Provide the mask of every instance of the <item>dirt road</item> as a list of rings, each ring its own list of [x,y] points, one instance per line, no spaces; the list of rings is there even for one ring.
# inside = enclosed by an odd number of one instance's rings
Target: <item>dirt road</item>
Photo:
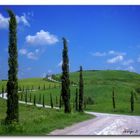
[[[64,129],[58,130],[56,130],[50,133],[49,135],[140,135],[140,116],[136,116],[120,115],[111,114],[103,113],[90,112],[86,112],[86,113],[95,115],[97,117],[93,119],[92,119],[79,123],[76,124],[71,126]]]

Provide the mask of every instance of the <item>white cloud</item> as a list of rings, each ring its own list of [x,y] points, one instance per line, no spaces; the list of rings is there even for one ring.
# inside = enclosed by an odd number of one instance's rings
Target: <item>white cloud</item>
[[[123,56],[127,54],[124,52],[119,52],[112,50],[111,49],[108,53],[108,54],[113,55],[122,55]]]
[[[38,58],[35,52],[29,52],[28,54],[27,52],[27,57],[28,59],[37,60]]]
[[[117,63],[123,61],[124,57],[123,59],[123,56],[119,55],[115,57],[107,60],[107,63],[114,64],[112,63]]]
[[[26,26],[30,26],[29,22],[28,22],[26,14],[24,14],[21,16],[16,15],[17,23],[21,23]]]
[[[105,52],[101,53],[102,52],[94,52],[96,53],[92,53],[91,52],[92,56],[103,57],[101,56],[106,56],[106,53]]]
[[[26,41],[28,44],[35,45],[50,45],[54,44],[58,42],[58,40],[57,36],[56,36],[52,34],[50,34],[50,32],[42,30],[41,30],[34,35],[33,36],[31,35],[26,36]]]
[[[4,17],[0,12],[0,28],[5,29],[8,27],[9,22],[9,18]]]
[[[27,50],[25,49],[20,49],[19,52],[19,54],[24,55],[28,54],[27,53]]]
[[[127,70],[131,72],[135,72],[135,68],[132,66],[127,67],[125,70]]]
[[[0,28],[3,29],[7,29],[9,25],[9,19],[11,18],[7,17],[4,17],[0,12]],[[28,22],[26,14],[24,14],[21,16],[16,15],[17,23],[19,24],[23,24],[25,26],[30,26],[29,21]]]
[[[58,64],[58,67],[61,67],[63,62],[62,63],[62,59]]]
[[[45,73],[46,72],[42,73],[41,77],[44,78],[45,78],[47,74]]]
[[[122,65],[123,64],[124,65],[129,65],[135,62],[133,61],[135,60],[130,59],[128,60],[123,61]]]

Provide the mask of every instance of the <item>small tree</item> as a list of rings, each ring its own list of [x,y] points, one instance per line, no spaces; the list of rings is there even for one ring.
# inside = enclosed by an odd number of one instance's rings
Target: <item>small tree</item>
[[[40,84],[38,87],[38,90],[40,90]]]
[[[78,89],[76,88],[75,101],[75,110],[78,111]]]
[[[4,98],[4,86],[2,84],[2,98]]]
[[[25,102],[27,105],[27,90],[26,88],[25,98]]]
[[[131,112],[134,112],[134,100],[133,91],[131,91],[131,96],[130,100],[131,104]]]
[[[86,109],[87,103],[87,101],[85,97],[84,99],[84,109]]]
[[[34,106],[36,106],[36,95],[34,95]]]
[[[59,105],[60,110],[62,106],[62,97],[60,93]]]
[[[83,102],[84,98],[84,90],[83,77],[82,70],[83,72],[82,67],[83,66],[80,66],[80,70],[79,81],[79,112],[83,112],[84,100]]]
[[[43,101],[42,104],[44,108],[45,106],[45,98],[43,93]]]
[[[39,95],[39,99],[38,103],[42,104],[41,103],[41,94]]]
[[[24,93],[24,85],[22,90],[23,90]]]
[[[32,96],[30,92],[30,94],[30,103],[31,101]]]
[[[113,87],[112,96],[113,109],[115,111],[116,106],[115,105],[115,94],[114,89]]]
[[[21,102],[23,99],[23,93],[21,93]]]
[[[53,103],[52,94],[50,92],[50,103],[52,109],[53,107]]]
[[[58,100],[56,95],[56,105],[58,105]]]
[[[34,86],[32,84],[32,92],[34,90]]]

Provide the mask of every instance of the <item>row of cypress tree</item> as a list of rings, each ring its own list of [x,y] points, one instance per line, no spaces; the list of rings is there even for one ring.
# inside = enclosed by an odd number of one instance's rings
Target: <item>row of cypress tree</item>
[[[18,61],[17,42],[17,23],[16,18],[14,14],[11,10],[7,10],[8,13],[10,18],[9,23],[9,45],[8,49],[9,55],[8,63],[9,67],[8,73],[7,92],[7,113],[5,121],[8,124],[13,122],[14,121],[18,122],[19,120],[19,116],[18,97],[18,75],[17,77],[18,71]],[[62,82],[61,88],[62,87],[61,91],[61,95],[64,103],[64,111],[65,113],[69,113],[71,112],[70,103],[70,89],[69,70],[69,61],[68,54],[67,41],[64,37],[63,40],[63,45],[64,45],[62,57],[63,58],[62,71],[61,83]],[[79,91],[79,111],[83,112],[83,82],[82,71],[82,67],[80,67],[80,72]],[[36,104],[36,96],[34,96],[34,104]],[[52,97],[51,93],[50,95],[50,99]],[[51,105],[53,106],[52,103]],[[61,98],[60,99],[61,101]]]
[[[61,81],[62,85],[61,94],[64,104],[64,111],[65,113],[69,113],[71,112],[70,99],[70,86],[69,71],[69,63],[68,52],[67,41],[64,37],[63,40],[63,45],[64,45],[63,49],[62,60],[63,60],[62,67],[62,72]],[[80,71],[79,82],[79,110],[78,108],[77,106],[77,110],[78,110],[80,111],[78,112],[83,112],[83,102],[84,104],[83,100],[84,96],[83,98],[84,89],[83,91],[84,87],[83,80],[82,67],[82,66],[80,66]],[[76,100],[78,99],[77,97]]]
[[[134,93],[135,92],[131,91],[130,102],[130,108],[131,112],[134,112]],[[113,109],[115,112],[116,108],[115,96],[115,92],[113,87],[112,94],[112,101]]]

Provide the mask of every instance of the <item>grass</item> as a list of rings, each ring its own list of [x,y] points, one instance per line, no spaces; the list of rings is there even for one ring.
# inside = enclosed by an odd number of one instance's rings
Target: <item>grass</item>
[[[41,78],[28,78],[26,79],[19,79],[18,83],[19,87],[20,90],[20,87],[23,91],[23,87],[25,89],[30,89],[35,88],[33,89],[38,89],[40,85],[40,89],[44,89],[44,85],[46,89],[57,87],[59,86],[59,83],[49,82],[51,81],[44,80]],[[0,92],[2,90],[2,86],[4,86],[5,89],[6,87],[6,85],[7,81],[0,81]]]
[[[131,114],[130,107],[130,94],[133,89],[133,92],[136,88],[140,88],[140,75],[136,73],[125,71],[108,70],[104,71],[85,71],[83,72],[84,82],[84,96],[92,98],[93,101],[94,99],[94,104],[87,104],[86,106],[86,110],[94,111],[99,112],[104,112],[121,114],[140,115],[140,93],[135,92],[135,111]],[[45,103],[50,105],[50,93],[52,93],[53,101],[55,106],[59,106],[56,102],[56,97],[59,103],[60,92],[61,94],[61,89],[58,85],[58,87],[50,89],[37,91],[31,93],[33,98],[34,93],[37,97],[37,101],[38,103],[39,96],[44,94],[45,96]],[[74,102],[75,96],[75,91],[77,87],[78,89],[79,73],[75,72],[70,74],[70,79],[72,83],[76,83],[74,84],[78,86],[72,86],[71,84],[71,105],[72,107]],[[115,89],[115,94],[116,108],[115,113],[112,106],[112,92],[113,86]],[[60,75],[57,75],[58,79]]]
[[[73,112],[70,114],[66,114],[62,111],[64,110],[47,109],[43,108],[38,108],[33,106],[25,105],[21,105],[20,103],[19,110],[19,118],[20,122],[21,123],[17,124],[16,123],[9,126],[6,126],[2,124],[0,126],[0,135],[8,136],[9,135],[31,135],[46,135],[50,132],[56,129],[61,129],[67,126],[69,126],[77,122],[80,122],[89,119],[93,118],[93,116],[87,114],[75,112]],[[0,99],[0,121],[4,120],[6,113],[5,115],[6,109],[6,101],[1,99]]]
[[[99,71],[95,71],[89,70],[91,71],[85,71],[83,72],[84,82],[84,94],[85,98],[89,97],[95,102],[92,104],[87,104],[85,109],[87,110],[101,112],[116,113],[121,114],[140,115],[140,93],[135,92],[135,109],[133,113],[130,112],[130,94],[133,89],[133,92],[136,88],[140,88],[140,75],[136,73],[125,71],[107,70]],[[42,87],[45,81],[47,85],[52,84],[57,84],[57,86],[52,86],[52,88],[48,88],[45,90],[39,90],[32,92],[31,91],[32,99],[32,103],[33,101],[33,96],[36,95],[37,103],[39,103],[39,98],[41,94],[41,99],[44,93],[45,97],[45,104],[50,105],[50,93],[52,93],[53,100],[54,106],[58,106],[59,104],[59,99],[61,91],[60,85],[58,83],[54,83],[40,79],[24,79],[23,82],[20,79],[20,84],[22,83],[22,87],[25,83],[30,83],[31,86],[32,84],[36,85],[36,88],[39,83],[43,83]],[[74,73],[70,73],[70,80],[72,84],[73,83],[78,86],[74,86],[73,87],[71,83],[71,105],[73,110],[73,106],[75,97],[75,91],[78,87],[79,76],[79,72],[72,72]],[[115,89],[115,94],[116,108],[115,112],[113,111],[112,102],[112,92],[113,86]],[[56,75],[59,80],[60,75]],[[29,93],[28,95],[28,102],[29,100]],[[56,100],[57,97],[57,102]]]

